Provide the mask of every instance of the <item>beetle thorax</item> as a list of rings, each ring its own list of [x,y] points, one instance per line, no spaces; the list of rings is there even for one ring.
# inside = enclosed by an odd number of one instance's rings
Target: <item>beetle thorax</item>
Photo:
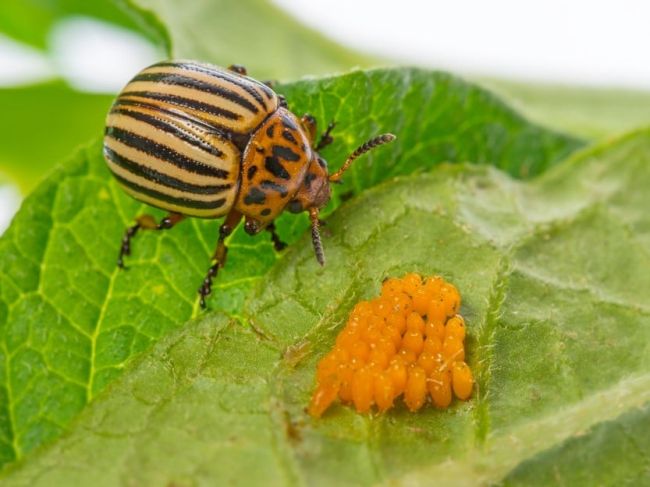
[[[309,139],[296,116],[284,108],[279,108],[254,132],[243,154],[240,187],[236,205],[236,209],[246,216],[248,220],[255,220],[257,228],[262,229],[279,215],[296,195],[302,187],[314,156]]]

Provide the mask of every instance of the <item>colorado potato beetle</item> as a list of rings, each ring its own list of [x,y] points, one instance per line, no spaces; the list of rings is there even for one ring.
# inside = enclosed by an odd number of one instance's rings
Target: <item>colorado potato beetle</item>
[[[227,69],[192,61],[168,61],[155,64],[141,71],[129,82],[115,100],[107,116],[103,152],[109,168],[124,190],[138,200],[169,212],[159,223],[150,214],[138,217],[135,224],[127,229],[122,239],[117,266],[124,267],[124,257],[131,254],[131,241],[138,231],[170,229],[186,217],[217,218],[225,216],[211,265],[199,290],[201,306],[205,308],[205,298],[211,293],[212,281],[226,262],[227,248],[225,240],[244,218],[245,232],[254,235],[265,229],[270,232],[275,249],[282,250],[285,245],[276,233],[274,220],[286,209],[293,213],[309,212],[312,240],[317,260],[322,266],[325,261],[319,230],[319,212],[330,200],[330,182],[338,182],[354,160],[375,147],[396,139],[393,134],[383,134],[366,141],[349,156],[339,170],[331,174],[319,152],[333,141],[331,134],[334,124],[330,123],[320,139],[316,140],[316,120],[308,113],[299,118],[289,110],[284,97],[275,93],[269,85],[248,77],[244,67],[233,65]]]

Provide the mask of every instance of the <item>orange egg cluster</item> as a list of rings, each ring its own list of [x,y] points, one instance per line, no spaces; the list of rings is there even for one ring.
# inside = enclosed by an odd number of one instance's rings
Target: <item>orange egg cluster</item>
[[[391,278],[383,282],[381,295],[371,301],[361,301],[355,305],[344,328],[337,337],[335,347],[320,362],[317,369],[317,387],[309,407],[309,414],[319,418],[338,396],[342,402],[354,405],[358,412],[368,412],[374,404],[381,413],[391,408],[401,394],[406,405],[412,411],[418,410],[426,403],[428,395],[435,407],[446,408],[451,403],[452,393],[462,401],[470,397],[473,386],[472,372],[464,361],[465,322],[458,313],[461,299],[456,287],[439,277],[421,278],[419,274],[409,273],[401,279]]]

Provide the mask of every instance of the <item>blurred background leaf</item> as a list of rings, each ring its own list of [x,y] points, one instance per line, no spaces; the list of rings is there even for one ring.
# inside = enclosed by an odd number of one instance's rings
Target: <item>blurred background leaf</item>
[[[153,11],[168,30],[171,40],[170,53],[173,57],[205,60],[219,65],[242,64],[248,67],[250,74],[259,79],[274,79],[285,80],[298,78],[307,75],[316,75],[344,71],[352,67],[367,67],[377,64],[377,60],[343,47],[301,24],[288,14],[267,0],[199,0],[191,2],[180,0],[131,0],[132,4],[146,11]]]
[[[597,139],[628,131],[641,126],[650,125],[650,92],[641,90],[571,86],[556,84],[528,83],[505,80],[480,78],[478,82],[487,88],[503,97],[519,111],[536,122],[586,138]]]
[[[165,30],[150,19],[144,23],[142,16],[134,15],[132,9],[125,8],[126,0],[3,0],[0,18],[0,31],[16,40],[43,50],[47,50],[50,33],[56,23],[71,16],[86,16],[91,17],[139,32],[156,43],[165,42],[166,34]]]
[[[3,139],[0,145],[0,171],[18,186],[25,195],[44,177],[55,164],[67,158],[75,148],[102,133],[105,115],[113,97],[109,95],[79,92],[72,89],[62,81],[58,80],[30,86],[0,90],[0,105],[3,109],[3,115],[0,119],[0,131]]]

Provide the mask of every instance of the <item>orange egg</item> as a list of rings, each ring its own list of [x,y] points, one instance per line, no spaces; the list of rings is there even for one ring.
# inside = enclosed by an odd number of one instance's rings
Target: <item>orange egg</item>
[[[404,313],[396,312],[389,315],[386,319],[386,325],[392,327],[396,328],[400,333],[400,334],[404,332],[406,328],[406,317]]]
[[[437,362],[434,353],[422,352],[419,356],[417,360],[417,365],[421,367],[425,372],[428,376],[435,369],[437,368]]]
[[[434,322],[441,322],[444,324],[447,318],[448,309],[444,301],[436,297],[430,304],[427,311],[427,320]]]
[[[403,292],[403,285],[401,280],[396,278],[390,278],[383,281],[382,287],[381,296],[388,296],[397,294]]]
[[[436,337],[442,341],[445,336],[445,326],[443,320],[429,320],[425,325],[425,335],[428,337]]]
[[[355,368],[350,364],[340,364],[338,370],[338,374],[340,381],[339,396],[342,401],[348,403],[352,401],[352,382],[355,370]]]
[[[367,301],[361,301],[355,305],[351,314],[353,316],[360,316],[358,317],[368,316],[372,315],[372,309],[371,304]]]
[[[415,411],[421,408],[425,401],[427,392],[426,375],[425,371],[420,366],[413,366],[408,371],[408,376],[404,394],[404,402],[411,411]]]
[[[407,331],[403,337],[401,346],[402,350],[406,350],[412,352],[417,356],[421,353],[423,348],[424,342],[423,336],[420,332],[416,331]]]
[[[465,362],[455,362],[452,367],[452,382],[454,394],[461,400],[465,400],[470,397],[473,386],[473,377],[470,369]]]
[[[432,336],[428,336],[424,341],[423,349],[423,353],[427,353],[434,354],[440,353],[442,350],[442,342],[438,336],[434,335]]]
[[[455,335],[449,335],[444,338],[442,352],[446,360],[450,362],[459,361],[463,361],[465,357],[463,343]]]
[[[448,310],[448,316],[452,316],[453,314],[457,313],[460,307],[461,301],[460,295],[457,290],[452,284],[448,283],[444,283],[441,287],[440,292],[446,305]]]
[[[441,372],[439,371],[434,371],[429,377],[427,384],[430,396],[434,405],[439,408],[447,408],[451,402],[452,398],[450,380],[448,371]]]
[[[460,315],[456,314],[448,320],[445,326],[445,336],[453,335],[457,338],[462,342],[465,338],[466,332],[464,319]]]
[[[416,273],[408,273],[402,278],[403,288],[405,293],[412,297],[416,294],[417,290],[422,286],[422,279],[420,275]]]
[[[373,401],[373,388],[374,384],[372,370],[367,366],[359,369],[355,372],[352,381],[352,400],[357,411],[362,413],[369,411]]]
[[[406,327],[408,331],[416,331],[421,334],[424,334],[425,325],[424,321],[421,315],[416,312],[412,312],[408,314],[406,321]]]
[[[355,358],[360,361],[363,362],[367,361],[369,353],[369,346],[366,342],[362,341],[357,341],[351,346],[350,353],[351,358]]]
[[[388,325],[384,329],[382,333],[383,337],[391,341],[396,348],[401,344],[402,337],[400,331],[396,327]]]
[[[407,377],[407,371],[406,366],[401,357],[397,356],[390,361],[387,371],[389,377],[393,384],[395,394],[400,395],[404,390],[406,385]]]
[[[421,287],[417,289],[412,297],[413,310],[420,315],[426,315],[429,306],[431,301],[431,295],[427,291],[425,287],[421,286]]]
[[[373,389],[375,402],[379,411],[384,412],[393,406],[394,396],[394,385],[388,372],[381,372],[376,375],[374,379]]]
[[[333,403],[337,396],[339,391],[339,388],[335,386],[319,386],[319,387],[314,394],[311,401],[308,412],[314,417],[320,417],[327,408]]]

